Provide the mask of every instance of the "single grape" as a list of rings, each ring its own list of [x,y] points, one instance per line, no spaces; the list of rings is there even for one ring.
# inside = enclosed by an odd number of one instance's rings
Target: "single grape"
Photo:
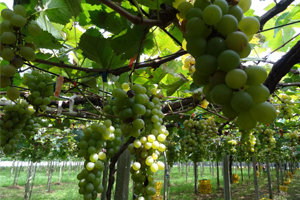
[[[8,61],[12,60],[15,55],[14,56],[14,51],[10,48],[9,47],[5,47],[5,49],[4,47],[1,53],[1,57],[5,60]]]
[[[216,24],[221,20],[222,16],[222,11],[219,6],[215,5],[210,5],[206,7],[203,11],[202,16],[204,23],[206,23],[208,25],[214,25]]]
[[[11,23],[14,25],[12,26],[21,27],[25,26],[26,22],[26,18],[23,17],[23,16],[16,14],[17,15],[13,15],[11,19]]]
[[[275,108],[271,103],[267,102],[260,102],[262,103],[258,103],[254,104],[252,108],[250,109],[252,117],[259,122],[266,124],[270,124],[271,123],[276,119],[277,115],[276,109]]]
[[[237,52],[239,52],[243,51],[244,47],[245,49],[248,43],[248,39],[246,35],[242,32],[240,31],[236,31],[231,33],[227,36],[225,41],[228,48],[229,49],[233,50]]]
[[[197,8],[201,9],[203,11],[206,7],[210,5],[210,2],[206,0],[196,0],[194,4],[194,7]]]
[[[2,75],[0,75],[0,88],[4,88],[10,85],[11,83],[11,81],[9,77]]]
[[[209,77],[209,83],[211,87],[212,88],[217,85],[221,84],[225,84],[225,78],[227,73],[221,70],[217,70],[215,73],[210,76]]]
[[[17,69],[22,67],[24,63],[22,58],[20,56],[16,56],[16,58],[15,56],[11,62],[14,67],[17,68]]]
[[[14,10],[15,14],[22,15],[24,18],[27,14],[27,12],[25,8],[23,8],[25,7],[19,4],[18,4],[13,7],[13,12]]]
[[[246,92],[250,94],[253,100],[253,103],[263,102],[267,100],[268,99],[270,94],[269,89],[265,86],[261,84],[259,85],[253,85],[248,88],[247,88]]]
[[[188,21],[190,19],[195,17],[200,18],[202,15],[202,10],[198,8],[195,7],[190,9],[189,10],[186,15],[186,20]]]
[[[193,56],[196,57],[198,57],[205,53],[206,47],[206,40],[204,38],[200,37],[192,37],[194,38],[190,38],[186,46],[187,51]]]
[[[212,101],[218,104],[223,104],[229,101],[232,95],[232,91],[227,85],[223,84],[219,84],[214,87],[213,88],[210,93],[210,98],[211,96]]]
[[[247,80],[246,85],[258,85],[262,83],[266,80],[267,76],[267,72],[266,69],[260,66],[251,66],[247,68],[246,67],[245,71],[247,75]]]
[[[3,20],[0,25],[0,32],[1,34],[5,32],[13,32],[14,30],[13,31],[13,26],[11,22],[8,20]]]
[[[10,32],[4,32],[1,36],[1,42],[4,44],[14,44],[16,41],[16,35],[14,33]]]
[[[238,28],[242,31],[247,35],[252,35],[256,33],[258,32],[256,31],[258,31],[260,27],[260,23],[258,19],[254,17],[248,16],[250,17],[245,17],[241,19],[238,25]]]
[[[243,112],[238,115],[237,123],[240,129],[247,130],[249,130],[255,127],[257,123],[257,122],[252,116],[250,112],[251,111],[245,111],[247,112]]]
[[[2,70],[2,74],[8,77],[10,77],[14,76],[16,72],[16,68],[12,65],[8,64],[8,65],[3,66],[1,72]]]
[[[212,3],[215,5],[219,6],[222,11],[222,15],[224,15],[228,13],[229,7],[227,1],[223,0],[216,0]]]
[[[231,105],[233,109],[240,113],[244,112],[250,109],[253,103],[253,101],[251,95],[243,91],[240,91],[233,94],[231,101]]]
[[[30,23],[28,27],[28,30],[31,35],[37,37],[41,34],[42,30],[41,29],[37,24],[31,23]]]
[[[243,11],[238,5],[234,5],[230,7],[229,8],[228,14],[232,15],[236,18],[238,22],[243,18]]]
[[[239,69],[234,69],[230,71],[229,71],[226,76],[225,81],[228,86],[233,89],[237,89],[243,87],[246,83],[247,79],[247,75],[243,70]]]
[[[224,36],[226,36],[231,33],[235,31],[237,31],[238,26],[238,22],[235,17],[229,14],[225,14],[227,15],[223,15],[221,19],[217,24],[217,28],[218,32],[219,32]]]
[[[214,55],[212,56],[218,57],[220,53],[221,53],[227,49],[226,44],[224,39],[220,37],[215,37],[211,38],[207,43],[206,52],[208,54]]]
[[[239,0],[238,6],[243,10],[243,13],[247,12],[250,8],[251,6],[251,2],[252,4],[251,0]]]
[[[13,101],[19,98],[20,94],[20,92],[17,88],[13,87],[10,87],[7,91],[7,93],[6,94],[9,99]]]
[[[177,8],[178,12],[179,10],[178,16],[182,19],[186,19],[186,15],[188,11],[192,8],[193,8],[193,5],[191,3],[187,2],[183,2],[179,4]]]
[[[197,72],[205,76],[211,75],[212,74],[216,71],[218,66],[217,65],[217,58],[213,56],[208,54],[205,54],[197,58],[196,59],[196,65],[195,63],[196,72]]]
[[[219,56],[217,60],[218,65],[221,70],[228,72],[231,70],[235,69],[239,66],[240,60],[239,54],[232,50],[224,50]]]
[[[32,61],[36,59],[36,56],[34,51],[29,47],[24,46],[26,47],[21,47],[20,52],[21,56],[27,60]]]
[[[1,15],[4,20],[10,20],[13,15],[15,15],[15,12],[11,11],[13,10],[8,9],[4,9],[1,11]]]
[[[240,52],[238,52],[238,53],[240,57],[240,58],[244,58],[248,57],[251,52],[251,45],[248,43],[246,47]]]
[[[186,33],[191,36],[201,36],[203,34],[205,26],[203,20],[198,17],[193,17],[195,18],[192,18],[187,21],[186,28]]]
[[[231,102],[227,103],[226,103],[222,105],[221,110],[225,116],[229,118],[229,119],[233,119],[237,117],[239,113],[233,109],[230,103]]]

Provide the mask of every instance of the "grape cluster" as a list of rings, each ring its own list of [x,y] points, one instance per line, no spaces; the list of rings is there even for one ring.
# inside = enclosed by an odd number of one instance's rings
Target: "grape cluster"
[[[171,142],[167,143],[167,148],[166,153],[168,165],[170,165],[170,167],[172,167],[174,163],[178,160],[178,153],[176,147],[177,146],[175,142]]]
[[[184,37],[186,41],[186,46],[184,46],[188,53],[195,57],[195,71],[192,75],[194,83],[200,86],[204,86],[203,91],[206,99],[210,102],[221,105],[223,114],[230,119],[238,117],[237,124],[241,129],[248,130],[254,128],[258,122],[268,124],[274,121],[277,116],[276,111],[272,104],[266,101],[269,96],[269,89],[262,85],[267,76],[267,72],[263,67],[257,66],[251,66],[245,69],[240,69],[240,58],[245,58],[250,54],[251,48],[249,42],[255,33],[259,30],[260,24],[258,19],[254,17],[244,17],[243,12],[247,11],[251,1],[247,0],[240,4],[236,5],[223,0],[216,0],[212,2],[204,0],[196,0],[193,6],[190,2],[184,1],[178,4],[177,9],[181,12],[177,15],[183,20],[182,23],[184,27]]]
[[[135,139],[133,143],[129,144],[128,149],[131,154],[135,155],[135,161],[130,170],[132,179],[135,183],[134,194],[140,198],[149,199],[155,192],[153,176],[154,172],[164,169],[164,163],[158,160],[166,148],[164,142],[169,133],[163,123],[163,119],[164,115],[161,110],[161,104],[159,98],[153,96],[157,91],[148,89],[138,84],[133,85],[130,87],[126,82],[121,85],[123,89],[119,88],[112,90],[112,96],[114,97],[105,108],[105,111],[114,115],[118,116],[122,123],[120,127],[124,137],[134,137]]]
[[[300,140],[300,135],[298,131],[296,130],[292,131],[294,132],[289,132],[288,135],[288,137],[291,141],[290,146],[295,147],[296,147]]]
[[[23,79],[22,84],[27,86],[30,90],[30,94],[28,97],[28,99],[31,103],[33,105],[37,108],[39,108],[43,111],[45,111],[47,107],[51,102],[50,96],[54,95],[53,94],[53,88],[52,79],[51,75],[50,75],[46,73],[41,73],[37,70],[33,70],[30,75],[30,73],[28,73],[24,74],[24,78]]]
[[[217,135],[217,131],[218,131],[217,127],[214,121],[214,117],[209,117],[208,119],[192,120],[194,119],[185,120],[183,124],[184,126],[185,131],[185,135],[183,137],[180,142],[182,147],[183,153],[190,157],[192,161],[197,162],[201,161],[206,158],[205,157],[207,153],[207,148],[210,144],[214,143],[214,139]]]
[[[84,135],[78,145],[80,149],[78,153],[79,157],[85,157],[84,169],[76,176],[79,181],[79,193],[83,195],[85,200],[95,199],[97,198],[97,194],[103,192],[103,187],[100,180],[101,174],[104,168],[104,163],[107,162],[107,157],[109,158],[113,157],[115,153],[119,150],[119,146],[121,143],[121,130],[112,126],[111,120],[105,120],[102,124],[94,123],[89,126],[83,130]]]
[[[222,135],[221,138],[221,143],[220,148],[222,149],[222,153],[225,155],[233,155],[237,153],[237,146],[238,142],[236,138],[233,137],[235,136],[228,134],[230,135]]]
[[[195,58],[190,55],[186,56],[182,56],[183,64],[182,69],[185,70],[189,70],[189,71],[191,74],[195,72],[196,68],[195,70]]]
[[[34,123],[34,120],[30,117],[33,115],[33,111],[29,108],[28,109],[28,104],[26,101],[20,100],[15,104],[11,104],[4,107],[4,111],[0,119],[0,147],[2,147],[5,154],[10,154],[12,150],[16,148],[18,142],[22,136],[23,133],[27,138],[30,138],[30,136],[34,135],[37,130],[37,128]]]
[[[283,118],[288,119],[293,118],[293,114],[295,113],[295,109],[298,109],[295,106],[294,102],[291,97],[283,93],[278,95],[281,101],[280,107],[279,105],[278,107],[281,112],[280,113],[280,114]]]
[[[276,141],[274,137],[274,135],[275,131],[271,129],[267,128],[263,133],[265,133],[260,135],[262,135],[261,142],[263,146],[264,146],[263,151],[267,151],[266,152],[270,151],[274,148],[276,147]]]
[[[241,138],[241,148],[243,153],[243,155],[244,153],[247,158],[249,153],[253,153],[255,152],[255,148],[254,148],[256,144],[256,138],[253,134],[253,133],[248,131],[244,131],[243,133],[242,131]]]
[[[40,27],[36,24],[27,22],[26,15],[27,17],[27,12],[25,8],[21,5],[14,5],[13,10],[7,9],[3,9],[1,12],[1,16],[3,20],[0,25],[1,42],[0,47],[1,52],[1,56],[4,60],[10,62],[0,68],[0,88],[4,88],[11,85],[11,77],[13,77],[17,71],[17,69],[23,66],[24,59],[29,61],[33,61],[36,57],[35,52],[35,47],[32,36],[37,37],[41,32]],[[11,87],[7,90],[7,97],[12,100],[16,100],[20,95],[18,89]],[[23,27],[27,28],[30,35],[26,36],[22,31]]]

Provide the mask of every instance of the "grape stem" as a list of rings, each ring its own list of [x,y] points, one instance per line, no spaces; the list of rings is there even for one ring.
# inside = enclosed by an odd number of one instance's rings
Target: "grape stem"
[[[127,148],[129,145],[130,144],[134,142],[135,139],[136,138],[131,136],[127,141],[127,142],[122,145],[117,153],[111,158],[109,168],[109,180],[106,194],[107,200],[111,200],[111,192],[114,182],[114,178],[115,170],[116,172],[115,166],[119,158],[122,154]]]
[[[215,115],[228,121],[230,121],[230,119],[228,119],[228,118],[217,113],[208,109],[201,107],[202,106],[198,104],[197,106],[208,112],[209,112]]]

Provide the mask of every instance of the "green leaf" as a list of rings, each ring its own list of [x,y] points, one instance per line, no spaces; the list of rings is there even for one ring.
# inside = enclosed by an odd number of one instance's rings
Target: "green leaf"
[[[138,53],[139,48],[141,43],[141,41],[146,30],[148,33],[148,29],[143,26],[133,26],[133,28],[128,28],[126,32],[121,35],[110,40],[110,44],[116,55],[122,55],[122,59],[129,59],[131,58]],[[143,42],[142,48],[142,52],[140,53],[143,53],[143,48],[144,48],[148,49],[153,47],[153,43],[152,36],[150,35],[149,34]]]
[[[62,30],[64,26],[62,25],[53,23],[48,20],[45,12],[41,12],[39,16],[36,21],[37,24],[45,31],[47,31],[52,34],[55,38],[59,39],[63,39],[62,38],[60,34],[61,29]]]
[[[97,86],[97,82],[95,77],[90,77],[92,78],[86,78],[82,79],[81,83],[82,83],[92,88],[97,91],[98,90]]]
[[[62,46],[49,32],[43,31],[42,31],[40,35],[38,37],[34,37],[34,44],[35,44],[37,48],[56,49],[62,48]]]
[[[85,55],[85,56],[94,61],[98,64],[99,68],[103,68],[106,69],[110,68],[111,69],[120,67],[125,62],[120,60],[120,57],[114,55],[114,54],[107,40],[103,38],[100,37],[100,35],[96,36],[90,35],[90,33],[95,34],[94,30],[93,30],[85,32],[82,36],[81,36],[79,44],[79,48],[82,50]]]
[[[91,12],[89,12],[91,20],[92,23],[100,28],[105,29],[105,30],[114,34],[118,34],[122,31],[126,29],[128,26],[127,21],[125,18],[121,18],[120,15],[113,11],[108,12],[108,9],[105,9],[105,7],[103,5],[101,10],[89,11]]]
[[[67,5],[69,9],[75,17],[78,16],[79,13],[82,12],[81,3],[82,0],[64,0]]]
[[[63,25],[68,23],[72,17],[73,15],[67,4],[66,5],[65,1],[59,0],[43,0],[44,9],[43,9],[51,22],[55,22]]]
[[[178,89],[179,88],[185,83],[189,81],[184,77],[181,77],[179,80],[169,85],[162,84],[158,85],[162,88],[167,90],[167,95],[170,96],[175,93]]]

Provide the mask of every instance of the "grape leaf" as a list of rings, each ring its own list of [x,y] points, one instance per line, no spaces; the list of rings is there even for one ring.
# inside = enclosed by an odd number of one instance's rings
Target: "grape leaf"
[[[79,13],[82,12],[81,3],[82,0],[64,0],[67,5],[69,9],[75,17],[78,16]]]
[[[44,10],[48,17],[51,22],[55,22],[63,25],[68,23],[72,17],[73,15],[67,4],[66,5],[65,1],[57,0],[43,0],[43,5],[45,6],[43,10]]]
[[[163,3],[167,3],[168,5],[172,5],[172,0],[136,0],[138,3],[148,7],[151,9],[160,9],[160,5]]]
[[[110,40],[110,44],[116,55],[122,55],[122,59],[128,59],[132,58],[136,53],[137,55],[144,33],[149,30],[143,26],[133,26],[133,28],[128,28],[126,32],[126,33],[120,35]],[[141,53],[143,53],[143,48],[148,49],[152,48],[153,44],[152,35],[148,35],[144,41],[143,40],[142,51]]]
[[[175,93],[178,89],[179,88],[185,83],[189,81],[184,77],[181,77],[179,80],[171,84],[167,85],[166,85],[162,83],[159,86],[159,87],[167,90],[167,92],[166,92],[168,96],[170,96]]]
[[[34,44],[35,44],[37,48],[56,49],[58,49],[62,47],[62,46],[50,33],[46,31],[42,31],[39,37],[34,37]]]
[[[122,65],[125,61],[120,60],[120,56],[115,56],[110,46],[108,41],[104,38],[101,38],[100,35],[96,36],[90,34],[95,34],[94,30],[93,30],[85,32],[82,36],[81,36],[79,44],[79,48],[83,51],[84,55],[97,63],[99,68],[110,69],[121,67]]]

